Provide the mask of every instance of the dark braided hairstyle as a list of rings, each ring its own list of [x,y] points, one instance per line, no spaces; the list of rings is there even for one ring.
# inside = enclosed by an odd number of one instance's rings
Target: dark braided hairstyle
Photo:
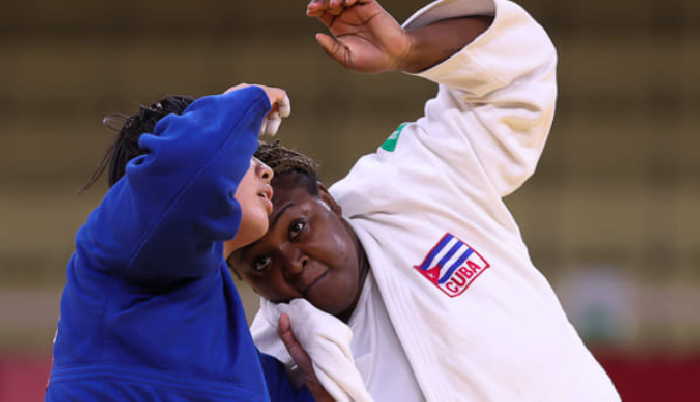
[[[292,184],[294,187],[299,186],[304,186],[311,195],[318,195],[318,189],[317,183],[319,180],[317,171],[318,163],[308,156],[280,145],[279,140],[272,143],[261,143],[255,154],[256,158],[270,166],[274,172],[273,186],[275,183],[275,179],[291,174],[295,175],[296,179]]]
[[[141,134],[147,132],[152,133],[157,123],[168,114],[173,113],[180,115],[195,99],[188,96],[168,96],[148,106],[141,105],[137,113],[129,117],[118,114],[107,116],[102,123],[107,127],[118,132],[118,136],[114,142],[107,150],[102,160],[90,179],[81,191],[88,189],[102,176],[105,170],[109,167],[108,180],[109,188],[125,175],[127,163],[135,157],[147,153],[142,149],[138,147],[138,141]]]

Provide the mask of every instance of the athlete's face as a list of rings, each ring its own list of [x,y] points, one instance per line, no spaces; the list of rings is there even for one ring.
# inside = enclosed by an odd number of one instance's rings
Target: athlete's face
[[[318,308],[344,319],[352,312],[359,296],[363,272],[360,259],[360,245],[350,226],[342,219],[340,209],[327,191],[320,187],[318,196],[310,194],[305,187],[295,185],[294,174],[286,174],[273,181],[275,191],[273,199],[274,210],[270,219],[270,230],[263,238],[233,253],[229,261],[230,265],[248,282],[258,294],[274,302],[285,302],[297,298],[304,298]]]
[[[260,238],[267,232],[269,225],[269,216],[273,208],[272,202],[273,190],[271,184],[273,173],[272,168],[252,157],[250,166],[238,187],[235,196],[241,208],[242,214],[239,230],[234,239],[224,242],[224,255],[227,256],[234,250],[249,244]]]

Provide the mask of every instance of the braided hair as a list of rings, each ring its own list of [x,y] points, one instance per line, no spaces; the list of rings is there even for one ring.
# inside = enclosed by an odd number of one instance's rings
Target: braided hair
[[[188,96],[168,96],[148,106],[140,105],[138,113],[128,117],[120,114],[109,115],[103,119],[103,124],[110,129],[119,133],[114,143],[107,150],[102,160],[90,179],[81,191],[88,189],[103,175],[104,171],[108,169],[108,182],[109,188],[125,175],[127,163],[135,157],[147,153],[142,149],[138,147],[138,141],[141,134],[147,132],[152,133],[157,123],[168,114],[173,113],[180,115],[195,99]]]
[[[318,195],[318,188],[317,184],[319,180],[317,171],[318,167],[318,163],[308,156],[280,145],[279,139],[272,143],[261,143],[255,154],[256,158],[265,163],[274,171],[273,185],[276,179],[291,174],[296,175],[296,180],[291,184],[294,186],[304,186],[311,195]]]

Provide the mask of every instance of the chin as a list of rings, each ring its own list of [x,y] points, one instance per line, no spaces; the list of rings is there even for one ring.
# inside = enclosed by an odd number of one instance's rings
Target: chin
[[[267,233],[269,226],[269,220],[266,211],[259,211],[245,211],[241,223],[238,236],[244,244],[242,245],[247,245],[256,241],[263,237]]]
[[[307,298],[306,300],[318,309],[337,317],[338,316],[349,308],[349,306],[345,306],[341,304],[334,304],[324,303],[324,301],[318,301]]]
[[[356,292],[352,291],[353,287],[346,284],[341,287],[326,287],[322,289],[318,289],[307,297],[308,301],[317,308],[335,316],[337,316],[351,308],[355,300]]]
[[[256,222],[255,226],[251,229],[250,236],[251,240],[250,243],[254,242],[262,238],[268,231],[269,226],[268,222],[266,214],[264,222]]]

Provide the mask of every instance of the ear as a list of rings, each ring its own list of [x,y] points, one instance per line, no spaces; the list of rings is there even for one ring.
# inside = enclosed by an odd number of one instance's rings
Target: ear
[[[337,216],[342,216],[342,209],[337,203],[334,198],[329,192],[325,185],[322,183],[317,181],[317,185],[319,192],[319,196],[331,209]]]

